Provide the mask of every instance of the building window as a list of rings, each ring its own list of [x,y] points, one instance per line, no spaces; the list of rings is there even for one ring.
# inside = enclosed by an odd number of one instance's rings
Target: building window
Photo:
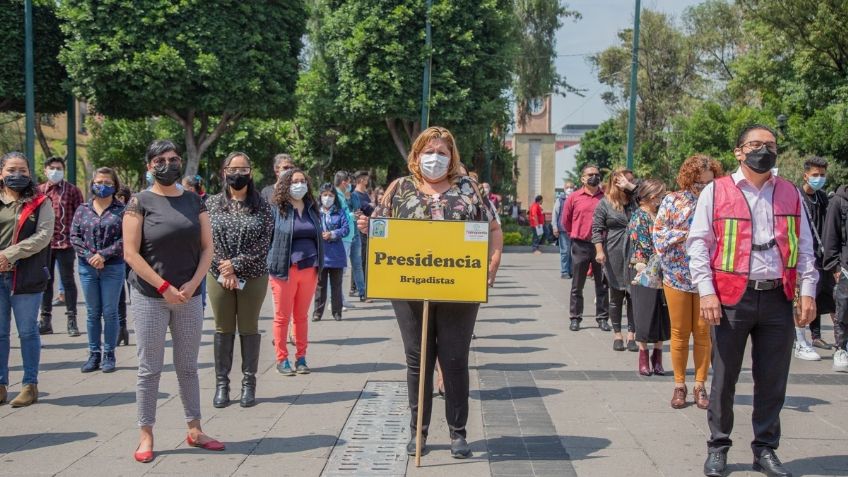
[[[529,165],[528,186],[529,198],[528,203],[532,203],[536,196],[541,194],[542,188],[542,159],[541,155],[542,149],[542,140],[530,140],[529,145]]]

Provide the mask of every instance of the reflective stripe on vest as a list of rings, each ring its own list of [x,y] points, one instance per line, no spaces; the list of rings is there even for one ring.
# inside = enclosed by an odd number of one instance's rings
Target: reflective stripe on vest
[[[713,229],[716,239],[716,248],[711,259],[716,293],[723,305],[735,305],[745,293],[749,276],[753,241],[753,231],[752,214],[746,198],[729,175],[714,181]],[[797,279],[796,269],[799,256],[800,216],[800,198],[794,186],[783,178],[775,177],[772,205],[774,237],[783,266],[782,275],[784,293],[790,301],[794,296]]]

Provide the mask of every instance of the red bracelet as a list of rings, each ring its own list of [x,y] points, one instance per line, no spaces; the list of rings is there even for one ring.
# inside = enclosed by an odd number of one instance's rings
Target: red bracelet
[[[171,285],[166,279],[161,286],[157,289],[157,291],[160,295],[164,294],[164,293]]]

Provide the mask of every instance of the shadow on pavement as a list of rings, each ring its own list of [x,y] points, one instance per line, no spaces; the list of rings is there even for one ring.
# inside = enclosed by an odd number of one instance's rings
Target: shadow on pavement
[[[343,321],[353,321],[351,322],[360,321],[376,321],[395,320],[395,315],[382,315],[380,316],[369,316],[361,317],[343,318],[342,322]]]
[[[73,342],[67,343],[45,343],[43,336],[42,339],[42,350],[56,349],[69,350],[84,349],[88,349],[88,342],[84,340],[84,341]]]
[[[119,406],[134,403],[136,400],[136,392],[121,392],[119,393],[113,393],[109,394],[105,393],[59,397],[50,399],[42,399],[40,392],[39,401],[40,404],[47,404],[59,406],[100,407],[107,406]],[[169,398],[169,393],[159,392],[156,399]]]
[[[353,364],[340,364],[332,366],[312,369],[314,372],[327,373],[341,373],[345,374],[350,373],[362,373],[383,371],[400,370],[406,369],[406,366],[398,363],[355,363]]]
[[[488,363],[483,365],[479,365],[473,368],[479,370],[504,371],[534,371],[547,370],[564,367],[566,365],[559,363]]]
[[[0,454],[12,452],[16,450],[30,450],[60,445],[93,438],[98,436],[93,432],[61,432],[51,433],[47,433],[4,436],[0,443]]]
[[[831,404],[831,402],[816,398],[801,396],[786,396],[784,404],[784,409],[807,413],[811,411],[811,407],[819,405],[826,405]],[[736,394],[734,402],[736,404],[749,406],[753,406],[753,399],[752,395],[744,395]],[[848,467],[845,467],[847,474],[848,472]]]
[[[225,441],[226,450],[215,454],[248,455],[269,455],[283,453],[295,453],[324,448],[330,449],[335,445],[337,437],[333,435],[308,435],[292,437],[269,437],[258,440],[236,441]],[[199,450],[182,446],[180,448],[156,451],[156,455],[184,455],[198,452]]]
[[[533,322],[537,321],[536,319],[520,318],[499,318],[497,319],[478,319],[478,321],[490,323],[497,323],[516,324],[526,322]]]
[[[848,455],[833,455],[829,456],[821,456],[798,459],[788,462],[784,462],[785,466],[797,475],[807,475],[811,474],[815,475],[832,476],[845,476],[848,472]]]
[[[472,390],[469,394],[471,398],[476,400],[491,401],[513,400],[525,398],[535,398],[553,395],[562,393],[563,391],[558,389],[524,386],[513,386],[511,387],[505,387],[497,389],[481,390]]]
[[[485,305],[485,304],[480,307],[486,309],[512,309],[535,308],[540,308],[543,306],[540,304],[513,304],[491,305]]]
[[[526,346],[475,346],[473,349],[477,352],[481,353],[500,354],[509,354],[530,353],[547,350],[549,348],[545,348]]]
[[[603,438],[576,436],[563,436],[542,435],[538,436],[501,436],[487,440],[488,456],[493,468],[498,468],[497,464],[512,461],[567,461],[591,459],[598,458],[590,454],[607,447],[611,444],[610,440]],[[567,439],[571,442],[579,442],[579,446],[566,449],[562,443],[562,439]]]
[[[501,335],[477,336],[477,339],[489,339],[498,340],[502,339],[506,340],[523,341],[530,341],[534,340],[557,336],[555,334],[547,333],[528,333],[527,334]],[[493,321],[491,320],[482,320],[485,321]]]
[[[314,341],[310,341],[310,345],[318,344],[335,345],[343,345],[347,346],[372,344],[381,342],[388,341],[389,337],[357,337],[355,338],[350,338],[330,339]]]

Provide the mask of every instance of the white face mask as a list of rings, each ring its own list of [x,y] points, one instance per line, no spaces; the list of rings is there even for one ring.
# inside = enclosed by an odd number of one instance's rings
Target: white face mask
[[[53,183],[57,183],[63,180],[64,176],[64,170],[56,169],[47,169],[46,174],[49,181]]]
[[[293,183],[290,187],[289,193],[294,199],[299,200],[303,198],[306,194],[308,188],[306,183]]]
[[[419,161],[419,165],[423,176],[430,180],[436,180],[442,178],[447,174],[450,161],[449,157],[439,154],[421,154]]]
[[[335,197],[331,196],[322,196],[321,199],[322,204],[324,207],[329,209],[334,203],[335,199]]]

